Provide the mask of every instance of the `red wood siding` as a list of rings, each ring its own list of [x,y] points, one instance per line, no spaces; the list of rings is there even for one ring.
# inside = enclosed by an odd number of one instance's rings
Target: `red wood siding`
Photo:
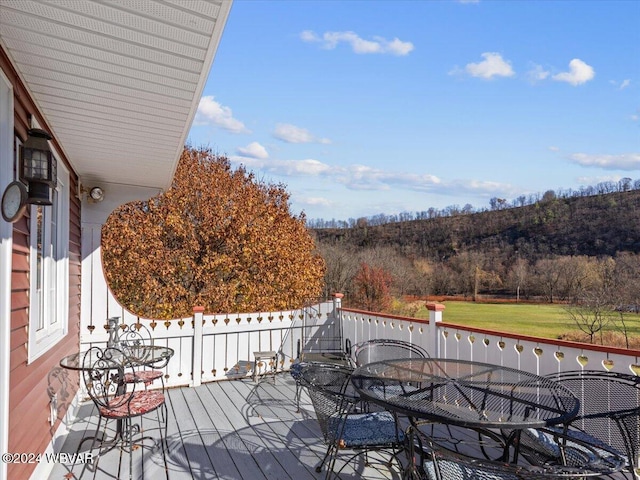
[[[77,191],[78,178],[65,157],[59,159],[70,170],[69,275],[69,307],[68,334],[56,345],[32,363],[28,364],[29,249],[30,240],[27,215],[14,224],[11,287],[11,330],[9,451],[14,452],[36,453],[44,451],[78,388],[78,376],[72,372],[60,369],[58,362],[65,355],[77,351],[79,346],[81,250],[80,202],[73,193]],[[4,50],[0,47],[0,67],[12,83],[14,90],[14,127],[16,136],[25,141],[30,117],[32,115],[45,130],[51,131],[19,79]],[[9,464],[7,478],[28,479],[34,468],[35,464]],[[59,415],[55,425],[51,426],[49,422],[49,389],[58,393]],[[53,143],[62,151],[54,138]]]

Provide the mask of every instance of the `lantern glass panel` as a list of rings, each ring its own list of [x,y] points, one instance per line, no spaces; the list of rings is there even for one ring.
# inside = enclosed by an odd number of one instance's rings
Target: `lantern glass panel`
[[[38,150],[25,149],[25,169],[24,176],[31,180],[50,180],[51,178],[49,170],[49,153]]]

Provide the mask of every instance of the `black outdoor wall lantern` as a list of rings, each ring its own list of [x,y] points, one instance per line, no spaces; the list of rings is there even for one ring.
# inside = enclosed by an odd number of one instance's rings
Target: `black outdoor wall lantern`
[[[39,205],[52,205],[51,194],[51,189],[55,188],[57,180],[56,164],[56,160],[52,152],[49,147],[48,141],[52,139],[51,135],[45,131],[40,129],[30,129],[28,132],[28,137],[22,146],[20,159],[21,163],[20,171],[22,180],[28,183],[28,196],[27,203]]]

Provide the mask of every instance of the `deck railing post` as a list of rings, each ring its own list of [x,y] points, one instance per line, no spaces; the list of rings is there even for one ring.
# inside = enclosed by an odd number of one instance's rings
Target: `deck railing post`
[[[193,343],[193,353],[192,376],[192,386],[195,387],[201,385],[202,375],[202,357],[203,335],[203,321],[204,307],[200,306],[193,307],[193,316],[194,326],[193,330],[194,334]]]
[[[334,317],[339,318],[341,314],[340,312],[341,308],[341,301],[344,296],[344,294],[340,293],[335,293],[334,292],[333,297]]]
[[[339,332],[339,338],[345,339],[345,334],[342,319],[341,305],[341,301],[345,294],[339,293],[333,293],[333,310],[332,314],[335,320],[338,324]],[[340,345],[341,349],[347,347],[344,345]]]
[[[427,346],[429,354],[433,357],[440,358],[440,344],[439,340],[440,330],[439,325],[442,321],[442,313],[445,308],[444,304],[434,303],[427,303],[426,306],[429,312],[429,345]]]

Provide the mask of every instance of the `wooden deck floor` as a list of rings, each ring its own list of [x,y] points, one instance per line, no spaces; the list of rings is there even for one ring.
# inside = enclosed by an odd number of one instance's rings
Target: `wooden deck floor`
[[[256,383],[248,379],[208,383],[195,388],[177,388],[166,391],[168,410],[167,437],[168,449],[166,473],[161,450],[151,442],[146,442],[149,448],[139,448],[134,451],[133,479],[170,480],[206,479],[243,480],[309,480],[324,479],[326,470],[316,474],[315,467],[320,461],[326,450],[311,404],[304,391],[299,413],[294,402],[295,383],[288,373],[279,373],[275,384],[268,378]],[[97,468],[92,464],[57,462],[50,476],[50,480],[129,478],[129,455],[116,448],[101,457]],[[380,462],[373,462],[368,466],[364,466],[363,457],[359,456],[345,467],[340,475],[340,480],[401,480],[400,468],[396,463],[390,468]],[[97,416],[92,402],[87,402],[80,407],[77,421],[72,425],[60,452],[75,454],[81,439],[94,433]],[[149,415],[144,424],[145,434],[158,438],[158,421]],[[80,450],[83,454],[89,450],[90,442],[85,442]],[[439,434],[447,438],[451,432],[447,430]],[[349,449],[344,451],[344,458],[348,458]],[[611,478],[624,478],[621,474]]]
[[[161,452],[158,448],[140,448],[134,451],[133,478],[182,480],[186,479],[311,480],[324,478],[326,472],[316,473],[314,469],[326,452],[318,425],[307,397],[303,395],[301,411],[297,413],[294,401],[295,384],[287,373],[277,374],[275,386],[269,378],[256,383],[249,380],[242,380],[208,383],[195,388],[171,389],[167,391],[168,412],[168,470],[165,475]],[[88,478],[105,479],[129,478],[128,456],[115,449],[101,457],[97,469],[84,464],[57,463],[49,479]],[[344,480],[353,479],[376,480],[401,478],[398,466],[390,468],[377,464],[365,467],[361,457],[343,470],[340,478]],[[80,408],[79,416],[60,451],[75,454],[79,440],[93,433],[96,417],[92,403],[88,402]],[[146,433],[157,437],[157,422],[152,419],[144,423]],[[89,449],[90,442],[84,442],[81,452]]]

